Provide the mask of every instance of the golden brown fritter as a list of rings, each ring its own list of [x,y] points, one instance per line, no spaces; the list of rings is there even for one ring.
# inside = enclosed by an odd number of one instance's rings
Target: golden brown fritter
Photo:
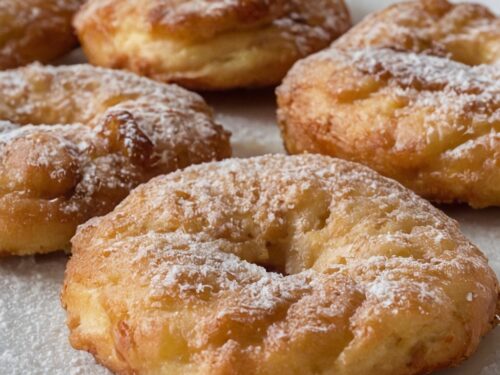
[[[0,73],[0,118],[7,121],[0,121],[0,255],[42,253],[69,248],[69,241],[78,226],[91,217],[109,212],[136,186],[159,174],[165,173],[194,164],[230,156],[229,135],[214,122],[211,110],[199,96],[177,87],[164,85],[127,73],[107,70],[84,65],[56,68],[32,65],[27,67]]]
[[[500,18],[483,5],[469,3],[462,3],[455,5],[445,0],[421,0],[419,1],[409,1],[396,4],[368,16],[335,43],[336,48],[356,49],[369,47],[388,48],[403,51],[428,54],[444,57],[469,65],[492,64],[500,61]]]
[[[369,17],[326,50],[297,63],[278,90],[279,120],[286,147],[290,153],[310,152],[331,155],[366,164],[386,176],[394,178],[424,197],[439,202],[464,202],[474,207],[500,206],[500,64],[472,66],[479,62],[490,63],[499,59],[500,34],[499,21],[480,5],[452,5],[440,0],[402,3]],[[442,12],[431,17],[421,9],[429,10],[430,4]],[[439,55],[441,53],[463,62],[455,61]],[[369,26],[374,33],[366,33]]]
[[[78,44],[72,25],[72,17],[85,0],[1,0],[0,5],[0,69],[15,68],[35,61],[48,62],[67,53]]]
[[[73,240],[73,255],[66,272],[62,301],[67,311],[72,346],[93,353],[97,360],[118,374],[242,375],[311,374],[351,375],[356,374],[420,374],[459,363],[474,352],[482,336],[492,328],[499,284],[484,255],[461,234],[457,223],[401,185],[361,165],[318,155],[287,156],[279,155],[206,164],[157,178],[137,189],[108,216],[93,219],[80,228]]]
[[[126,69],[165,82],[175,82],[191,88],[216,90],[243,87],[265,86],[278,84],[295,61],[327,46],[351,26],[350,15],[342,0],[322,0],[313,2],[301,0],[145,0],[132,2],[124,0],[90,0],[76,16],[75,25],[85,52],[91,63],[101,66]]]

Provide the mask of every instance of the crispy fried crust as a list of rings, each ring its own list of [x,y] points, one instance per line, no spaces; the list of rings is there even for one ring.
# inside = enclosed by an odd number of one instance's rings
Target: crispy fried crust
[[[459,232],[458,224],[401,185],[357,164],[317,155],[269,156],[201,165],[155,179],[137,189],[109,215],[86,223],[73,239],[73,254],[66,272],[62,301],[67,311],[72,346],[92,352],[99,361],[116,373],[129,374],[240,375],[311,374],[421,374],[459,363],[474,352],[482,335],[492,329],[499,283],[482,253]]]
[[[0,255],[11,254],[21,255],[67,249],[77,226],[93,216],[108,213],[136,186],[159,174],[165,173],[196,163],[220,159],[230,155],[229,135],[213,119],[211,110],[200,97],[175,86],[167,86],[127,73],[112,71],[83,65],[57,68],[32,65],[25,68],[0,73],[0,118],[9,121],[0,121]]]
[[[161,81],[179,83],[190,88],[215,90],[241,87],[273,85],[279,83],[293,63],[303,57],[324,48],[351,26],[350,14],[342,0],[324,0],[312,2],[301,0],[180,0],[146,0],[133,2],[122,0],[90,0],[76,16],[75,25],[87,57],[94,64],[108,67],[128,69]]]
[[[369,47],[388,48],[396,50],[427,54],[444,57],[469,65],[492,64],[500,61],[500,18],[484,6],[478,4],[466,3],[455,5],[445,0],[422,0],[404,2],[391,6],[384,10],[371,14],[342,37],[334,44],[338,48],[356,49]]]
[[[443,0],[402,3],[371,16],[349,32],[330,48],[298,63],[291,71],[278,91],[278,116],[287,150],[292,153],[312,152],[326,154],[364,163],[385,175],[396,179],[426,198],[440,202],[465,202],[474,207],[500,206],[500,65],[494,63],[500,61],[500,20],[483,7],[469,4],[452,5]],[[481,63],[492,65],[472,66]]]
[[[72,18],[84,0],[1,0],[0,5],[0,69],[15,68],[35,61],[48,62],[68,52],[77,45],[77,40],[72,27]]]

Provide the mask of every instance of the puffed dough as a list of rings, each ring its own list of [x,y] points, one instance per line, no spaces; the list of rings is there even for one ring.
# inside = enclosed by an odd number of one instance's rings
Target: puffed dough
[[[77,39],[72,26],[72,17],[85,0],[1,0],[0,5],[0,69],[6,69],[18,67],[35,61],[48,62],[67,53],[77,45]]]
[[[402,3],[369,17],[326,50],[297,63],[278,90],[279,121],[287,150],[291,153],[320,153],[360,162],[369,166],[386,176],[396,179],[422,196],[441,203],[463,202],[475,207],[500,206],[500,65],[496,64],[500,57],[500,21],[482,6],[466,4],[454,5],[440,0]],[[486,64],[471,66],[481,62]]]
[[[0,119],[8,121],[0,121],[0,255],[42,253],[69,248],[69,241],[78,226],[91,217],[109,212],[137,185],[157,175],[198,163],[230,156],[229,135],[213,119],[211,110],[200,97],[175,86],[167,86],[130,74],[82,65],[56,68],[32,65],[27,67],[0,73]]]
[[[400,51],[406,51],[444,57],[469,65],[491,64],[500,62],[500,18],[483,5],[468,3],[453,4],[445,0],[418,0],[398,3],[380,11],[370,15],[336,41],[335,48],[356,49],[369,47],[388,48]]]
[[[62,301],[67,311],[71,343],[75,348],[90,351],[102,364],[119,374],[245,375],[316,374],[354,375],[359,374],[421,374],[457,364],[475,352],[481,337],[493,328],[499,284],[484,255],[462,235],[456,222],[402,186],[361,165],[318,155],[287,156],[278,155],[205,164],[154,179],[138,188],[109,215],[92,220],[80,228],[73,240],[73,254],[66,272]]]
[[[90,0],[77,15],[74,23],[85,52],[90,62],[101,66],[126,69],[165,82],[174,82],[191,88],[215,90],[273,85],[278,84],[295,61],[327,46],[351,26],[350,16],[343,0],[233,0],[144,0],[140,1],[114,0]]]

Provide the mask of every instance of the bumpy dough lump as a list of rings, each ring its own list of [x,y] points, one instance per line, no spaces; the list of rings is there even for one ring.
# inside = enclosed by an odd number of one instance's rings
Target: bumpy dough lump
[[[73,255],[67,269],[62,299],[67,312],[73,347],[92,352],[99,362],[116,372],[126,374],[338,374],[419,374],[459,363],[474,352],[481,337],[492,328],[499,283],[482,253],[463,236],[456,222],[404,187],[358,164],[318,155],[270,156],[206,164],[157,178],[138,188],[108,216],[96,218],[81,227],[73,240]]]
[[[77,45],[77,39],[72,24],[72,18],[84,0],[1,0],[0,5],[0,69],[14,68],[35,61],[48,62],[68,52]]]
[[[264,86],[278,84],[295,61],[327,46],[351,26],[350,16],[343,0],[323,0],[317,1],[291,0],[145,0],[132,2],[125,0],[90,0],[76,16],[75,25],[87,57],[94,64],[107,67],[122,68],[163,81],[179,83],[190,88],[218,90],[240,87]]]
[[[33,65],[0,73],[0,120],[0,146],[0,254],[25,254],[67,249],[77,226],[91,217],[109,212],[136,186],[161,173],[165,173],[197,163],[219,159],[230,155],[229,136],[220,126],[214,123],[211,110],[200,97],[175,86],[164,85],[130,74],[82,65],[56,68]]]
[[[364,163],[385,175],[396,179],[425,197],[438,202],[465,202],[475,207],[500,206],[500,64],[500,20],[482,6],[468,4],[452,5],[443,0],[402,3],[370,16],[328,49],[300,62],[294,67],[278,90],[279,120],[286,146],[290,153],[312,152],[326,154]]]

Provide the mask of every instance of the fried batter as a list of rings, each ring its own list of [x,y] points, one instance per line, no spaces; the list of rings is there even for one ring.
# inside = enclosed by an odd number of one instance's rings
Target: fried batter
[[[396,179],[425,198],[442,203],[463,202],[475,207],[500,206],[500,65],[494,64],[500,57],[500,21],[482,6],[468,4],[452,5],[443,0],[402,3],[371,16],[349,32],[330,48],[298,63],[291,71],[278,91],[279,121],[287,150],[291,153],[320,153],[360,162],[369,166],[386,176]]]
[[[48,62],[67,53],[77,45],[77,39],[72,26],[72,17],[85,0],[1,0],[0,5],[0,69],[6,69],[18,67],[35,61]]]
[[[324,0],[311,2],[302,0],[145,0],[132,2],[124,0],[90,0],[76,16],[75,25],[85,52],[90,62],[101,66],[126,69],[165,82],[174,82],[190,88],[215,90],[273,85],[278,84],[295,61],[327,46],[350,27],[351,23],[349,12],[342,0]]]
[[[478,4],[462,3],[455,5],[445,0],[419,0],[399,3],[368,16],[335,43],[336,48],[356,49],[369,47],[388,48],[401,51],[407,51],[445,57],[469,65],[492,64],[500,61],[500,18],[493,13],[486,7]]]
[[[402,186],[361,165],[318,155],[286,156],[280,155],[204,164],[152,180],[137,189],[107,217],[95,218],[80,228],[73,240],[73,256],[68,265],[61,299],[67,311],[72,346],[93,353],[99,362],[119,374],[182,374],[186,375],[365,374],[421,374],[460,363],[474,352],[482,336],[492,328],[499,284],[484,255],[462,235],[456,222]]]
[[[213,119],[211,110],[200,97],[175,86],[167,86],[128,73],[112,71],[85,65],[55,68],[33,65],[0,73],[0,119],[8,120],[0,123],[0,255],[42,253],[69,248],[69,241],[78,226],[91,217],[109,212],[137,185],[157,175],[198,163],[230,156],[229,135]]]

